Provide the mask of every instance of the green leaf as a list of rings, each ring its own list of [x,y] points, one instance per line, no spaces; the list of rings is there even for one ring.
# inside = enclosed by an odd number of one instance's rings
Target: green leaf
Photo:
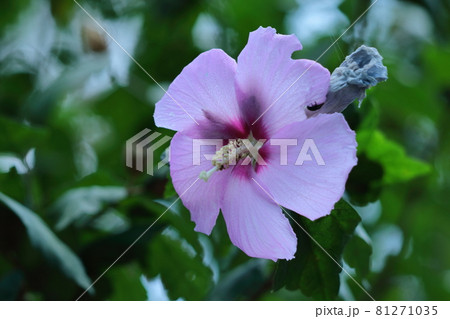
[[[149,228],[150,224],[142,225],[136,224],[129,229],[117,234],[113,234],[93,241],[85,246],[81,254],[86,264],[89,268],[90,272],[95,273],[100,273],[112,264],[110,263],[115,260],[139,238],[139,240],[133,245],[131,249],[117,261],[116,265],[122,265],[136,260],[145,264],[148,252],[148,243],[155,239],[155,236],[161,232],[166,226],[164,223],[159,221],[151,227]]]
[[[120,301],[126,300],[129,301],[142,301],[147,300],[146,292],[144,287],[142,286],[140,277],[142,276],[142,271],[140,266],[136,261],[128,264],[116,267],[113,267],[108,271],[107,276],[112,285],[113,289],[113,293],[107,300]]]
[[[22,286],[24,280],[24,276],[22,272],[18,270],[14,270],[4,276],[0,280],[0,301],[12,301],[17,300],[17,296],[18,296]]]
[[[376,201],[379,197],[383,186],[382,182],[384,171],[381,164],[368,158],[365,154],[360,154],[358,157],[358,161],[357,166],[353,168],[349,175],[346,185],[346,191],[349,196],[351,203],[357,204],[359,206],[364,206],[371,202]]]
[[[5,28],[7,25],[12,23],[17,20],[17,16],[22,12],[29,6],[30,0],[19,0],[10,3],[4,2],[0,2],[0,12],[2,12],[2,17],[0,20],[0,35],[2,38],[6,31],[7,32],[8,28]],[[2,85],[3,87],[3,82]]]
[[[208,299],[211,300],[247,300],[258,292],[262,287],[266,278],[264,269],[266,264],[264,260],[257,259],[253,259],[232,269],[222,278],[210,293]]]
[[[148,277],[154,277],[160,274],[162,281],[168,292],[170,300],[174,300],[181,298],[188,300],[200,300],[204,299],[212,284],[212,272],[210,268],[203,264],[202,258],[192,250],[187,249],[183,241],[164,234],[153,241],[150,246],[150,252],[148,262]]]
[[[164,220],[166,221],[177,230],[181,237],[187,241],[196,251],[199,254],[203,253],[203,250],[199,241],[199,233],[194,230],[195,225],[190,219],[190,214],[188,210],[182,205],[181,200],[175,201],[177,202],[160,199],[154,201],[165,208],[164,210],[169,209],[169,210],[164,216]],[[163,212],[159,213],[162,214]]]
[[[26,189],[23,181],[23,177],[17,171],[15,167],[13,167],[6,173],[0,173],[0,185],[6,185],[3,187],[1,187],[1,191],[3,191],[6,195],[16,199],[24,199],[24,194],[26,194]]]
[[[279,289],[285,286],[288,290],[295,290],[300,289],[304,295],[320,300],[334,300],[338,294],[340,281],[338,276],[342,269],[335,262],[341,263],[341,258],[344,247],[356,227],[361,220],[359,216],[356,212],[348,203],[341,199],[335,206],[331,214],[314,221],[308,219],[292,212],[290,214],[299,225],[292,223],[293,227],[298,239],[297,251],[294,259],[289,261],[283,260],[278,262],[275,278],[274,288]],[[305,232],[306,231],[311,237],[308,236]],[[326,254],[322,249],[326,250]]]
[[[176,191],[175,190],[169,173],[168,175],[168,179],[165,186],[164,190],[164,194],[163,196],[165,199],[170,198],[177,195]]]
[[[355,269],[357,274],[359,278],[364,278],[369,274],[370,268],[370,257],[372,253],[372,247],[365,241],[361,237],[357,236],[353,236],[348,243],[345,248],[344,253],[344,258],[347,264],[351,267]]]
[[[399,182],[405,182],[422,175],[429,173],[431,169],[430,165],[419,160],[408,157],[405,152],[402,146],[386,138],[383,133],[377,130],[373,131],[363,130],[357,133],[358,151],[360,153],[365,153],[370,160],[380,163],[384,169],[383,183],[389,184]]]
[[[29,92],[33,90],[33,75],[24,73],[20,73],[18,74],[2,74],[2,84],[0,87],[0,104],[2,108],[2,114],[12,118],[13,117],[19,117],[20,115],[21,106],[26,102],[27,96],[24,92]],[[0,3],[0,12],[10,11],[10,9],[4,11],[1,9],[2,5]]]
[[[125,198],[127,194],[127,190],[123,187],[115,186],[93,186],[89,187],[85,187],[72,189],[63,194],[54,204],[51,211],[55,211],[59,216],[56,229],[61,230],[68,226],[68,225],[84,216],[93,216],[100,212],[106,205],[116,203]]]
[[[47,140],[49,136],[49,130],[42,128],[38,128],[4,117],[0,116],[0,152],[12,152],[22,157],[32,148],[38,147],[44,144]]]
[[[31,242],[49,261],[60,269],[65,275],[73,280],[81,287],[85,289],[91,285],[91,281],[86,273],[83,265],[79,258],[73,253],[71,249],[58,239],[39,216],[24,206],[0,192],[0,201],[4,203],[10,210],[14,212],[24,225],[26,229]]]

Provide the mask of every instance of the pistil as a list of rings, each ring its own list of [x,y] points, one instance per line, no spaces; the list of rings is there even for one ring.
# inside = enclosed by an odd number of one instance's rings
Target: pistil
[[[208,171],[202,171],[198,177],[206,181],[211,177],[214,172],[220,171],[226,169],[231,165],[235,165],[241,160],[251,156],[252,162],[256,162],[256,159],[254,159],[246,145],[247,144],[248,146],[250,142],[253,146],[257,145],[255,140],[251,134],[248,139],[244,141],[243,139],[230,140],[228,144],[219,149],[213,157],[211,162],[214,167]]]

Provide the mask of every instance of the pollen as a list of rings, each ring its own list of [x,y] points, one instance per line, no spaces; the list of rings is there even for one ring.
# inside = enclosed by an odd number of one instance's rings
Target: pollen
[[[227,168],[231,165],[235,165],[238,161],[244,158],[249,155],[248,149],[240,138],[236,140],[231,140],[228,144],[224,146],[213,156],[212,161],[213,166],[217,167],[219,171]]]
[[[236,163],[250,155],[250,153],[247,147],[242,139],[238,139],[234,140],[230,140],[228,144],[219,149],[212,158],[212,162],[213,168],[208,171],[202,171],[199,176],[199,178],[208,181],[208,180],[214,172],[223,170],[229,168],[230,165],[236,165]]]

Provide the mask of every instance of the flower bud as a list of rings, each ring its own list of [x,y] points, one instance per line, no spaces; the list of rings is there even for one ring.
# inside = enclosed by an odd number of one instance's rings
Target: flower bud
[[[337,68],[333,72],[330,79],[330,84],[325,103],[322,105],[316,105],[308,106],[306,110],[307,117],[320,113],[330,113],[341,112],[351,103],[357,98],[361,103],[366,96],[365,91],[369,88],[378,84],[379,82],[388,80],[387,69],[382,63],[382,57],[378,52],[376,48],[369,47],[362,45],[345,59],[343,63]]]

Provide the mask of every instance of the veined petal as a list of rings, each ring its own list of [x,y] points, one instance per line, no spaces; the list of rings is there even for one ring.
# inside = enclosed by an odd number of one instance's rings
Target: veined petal
[[[355,134],[349,127],[341,113],[322,114],[304,121],[289,125],[277,132],[263,148],[269,156],[265,159],[267,163],[258,173],[258,179],[267,185],[276,202],[281,205],[313,220],[329,214],[335,204],[343,195],[348,174],[357,163]],[[287,165],[281,165],[280,159],[282,159],[281,146],[271,144],[273,139],[297,139],[297,146],[287,146]],[[298,161],[304,147],[303,155],[308,154],[310,158],[303,157]]]
[[[275,260],[280,259],[292,259],[295,253],[297,244],[296,236],[288,220],[283,214],[280,207],[246,174],[240,174],[240,171],[247,169],[249,167],[236,167],[230,179],[226,189],[222,206],[222,212],[226,222],[228,233],[233,244],[245,252],[248,256]]]
[[[164,127],[172,130],[181,131],[205,119],[205,112],[214,118],[218,118],[226,122],[231,121],[235,121],[239,116],[234,84],[235,80],[236,62],[224,52],[218,49],[213,49],[199,55],[196,59],[186,66],[169,87],[167,92],[160,101],[156,103],[154,117],[156,125],[160,127]]]
[[[294,35],[282,35],[276,34],[276,30],[272,28],[260,28],[250,34],[248,43],[239,55],[238,60],[236,89],[239,103],[246,121],[252,124],[256,121],[262,121],[265,130],[269,136],[290,123],[306,119],[304,107],[315,103],[320,104],[324,102],[328,91],[330,75],[329,71],[316,62],[309,60],[295,60],[291,58],[292,52],[303,49],[300,42]],[[265,114],[258,120],[262,113]]]
[[[172,139],[170,149],[170,172],[173,184],[176,191],[180,196],[185,207],[189,209],[191,216],[191,220],[196,223],[195,230],[209,235],[214,226],[219,213],[220,205],[223,195],[223,190],[226,186],[230,172],[229,170],[215,172],[207,182],[203,180],[199,179],[200,172],[209,170],[213,167],[210,160],[205,159],[205,154],[214,154],[216,150],[215,146],[200,146],[199,165],[194,164],[198,162],[194,156],[194,146],[193,138],[182,132],[178,132]]]

